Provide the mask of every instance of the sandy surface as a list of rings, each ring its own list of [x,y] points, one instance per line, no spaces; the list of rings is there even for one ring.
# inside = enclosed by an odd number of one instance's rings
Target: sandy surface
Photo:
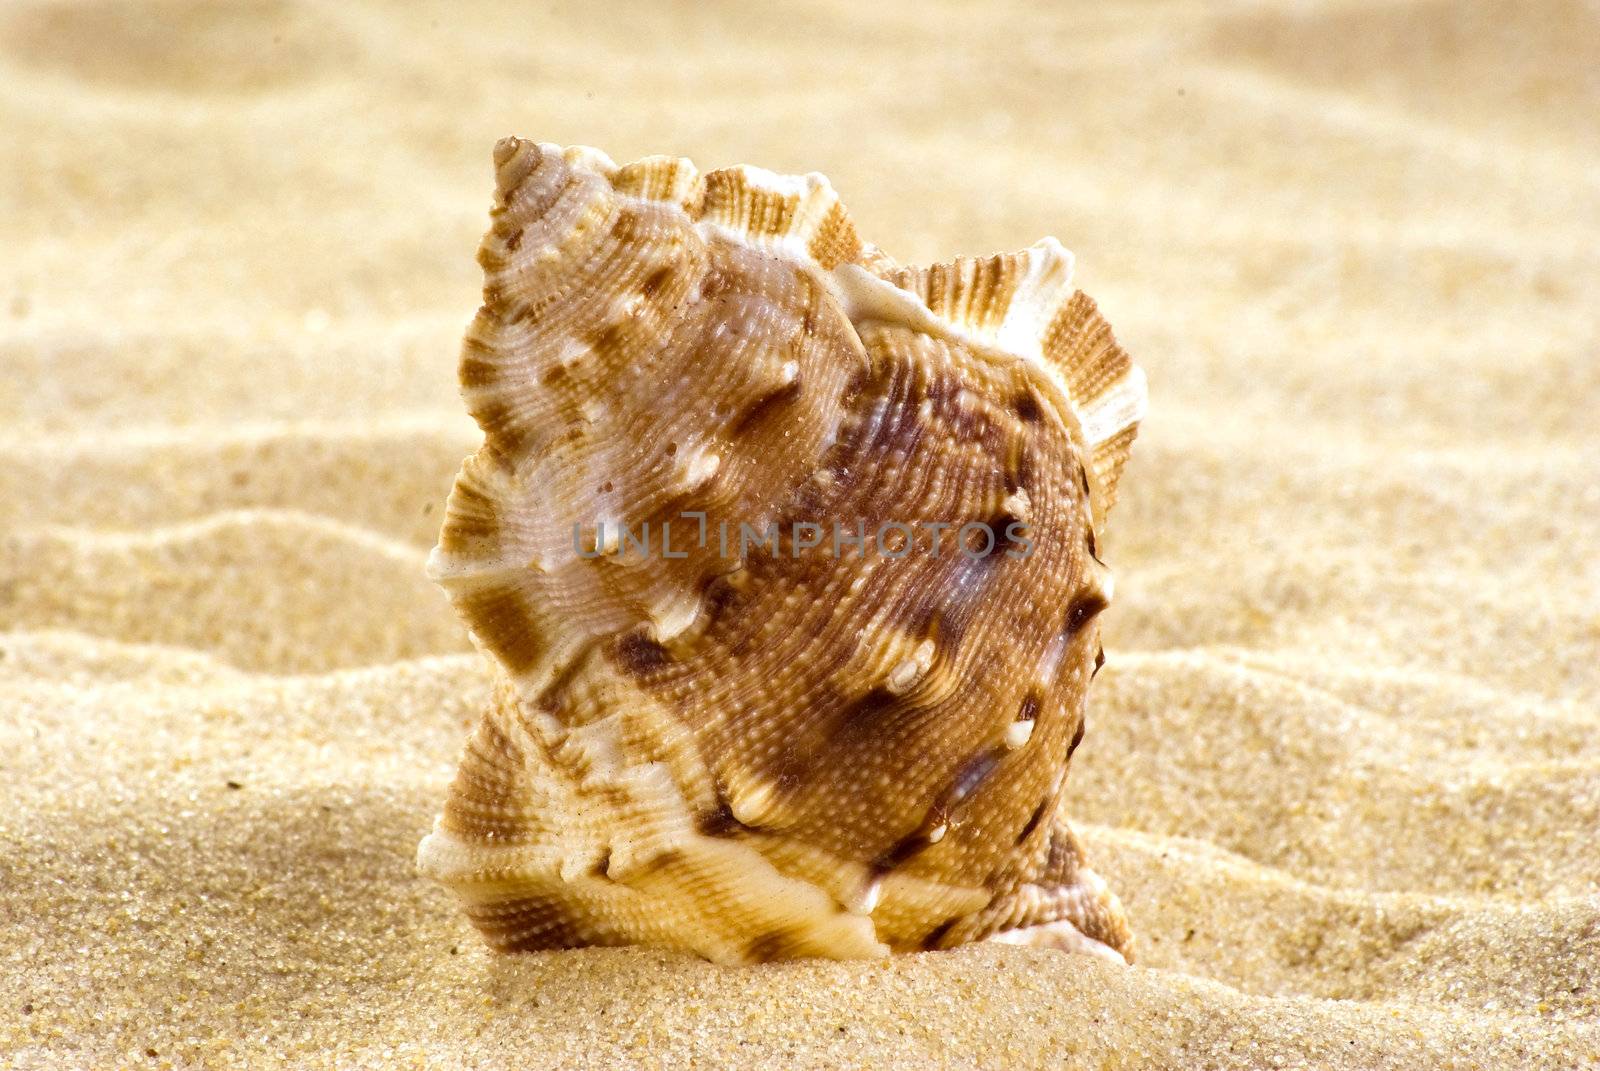
[[[992,5],[820,4],[801,18],[746,4],[588,5],[129,4],[7,3],[0,29],[0,654],[0,1063],[24,1067],[1586,1067],[1600,1058],[1600,315],[1600,10],[1579,2],[1082,5],[1055,21]],[[1121,891],[1141,940],[1137,968],[1006,947],[902,958],[886,964],[793,963],[739,971],[642,949],[492,958],[444,893],[415,878],[412,853],[438,806],[487,677],[422,566],[453,471],[475,441],[453,385],[458,338],[479,297],[473,253],[488,210],[492,142],[510,133],[601,146],[619,159],[656,151],[830,174],[867,235],[906,261],[1023,246],[1054,232],[1150,378],[1153,402],[1104,551],[1119,575],[1102,673],[1068,793],[1097,867]]]

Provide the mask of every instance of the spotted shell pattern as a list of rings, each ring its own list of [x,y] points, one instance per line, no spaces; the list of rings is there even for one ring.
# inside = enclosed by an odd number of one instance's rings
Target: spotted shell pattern
[[[688,160],[654,156],[620,168],[599,151],[506,139],[497,145],[494,220],[478,254],[487,283],[459,365],[464,396],[485,440],[459,473],[430,567],[496,670],[495,697],[469,742],[443,812],[418,851],[421,871],[452,888],[492,947],[509,950],[637,943],[679,948],[728,964],[798,956],[867,957],[995,939],[1125,958],[1132,942],[1119,902],[1086,864],[1060,806],[1069,757],[1082,738],[1087,685],[1103,659],[1097,620],[1112,591],[1095,546],[1145,403],[1144,383],[1088,297],[1071,289],[1071,256],[1051,238],[1018,253],[905,269],[860,239],[828,180],[739,167],[700,173]],[[778,525],[779,544],[730,550],[704,533]],[[876,547],[870,535],[886,522],[948,522],[939,553],[925,526]],[[974,521],[1026,536],[952,549],[952,534]],[[865,546],[799,539],[800,521],[869,536]],[[663,531],[673,534],[652,552],[604,533]]]

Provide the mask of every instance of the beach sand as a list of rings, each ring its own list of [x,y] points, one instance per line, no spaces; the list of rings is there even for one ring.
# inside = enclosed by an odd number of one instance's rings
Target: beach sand
[[[21,1067],[1576,1068],[1600,1063],[1600,139],[1600,9],[1577,0],[1071,5],[1046,18],[1032,4],[588,5],[24,2],[0,10],[0,451],[0,1065]],[[1152,402],[1103,550],[1118,577],[1087,734],[1068,783],[1068,809],[1138,932],[1136,967],[1009,946],[868,963],[796,962],[733,970],[652,949],[491,956],[446,892],[417,878],[413,863],[487,688],[487,673],[423,566],[454,471],[477,439],[455,390],[458,339],[477,304],[494,140],[508,134],[600,146],[620,161],[655,152],[829,174],[867,237],[907,262],[1020,247],[1053,233],[1078,254],[1079,275],[1149,375]]]

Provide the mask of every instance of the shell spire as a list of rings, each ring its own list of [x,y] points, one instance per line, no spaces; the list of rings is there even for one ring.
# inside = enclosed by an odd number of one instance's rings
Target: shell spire
[[[497,670],[496,696],[470,741],[443,813],[419,849],[420,869],[455,889],[489,942],[504,950],[652,942],[735,963],[802,955],[856,957],[994,939],[1125,957],[1131,941],[1118,901],[1088,867],[1060,807],[1068,758],[1079,737],[1111,579],[1092,551],[1144,403],[1144,384],[1087,297],[1070,289],[1071,257],[1053,239],[1008,255],[904,269],[861,239],[828,180],[741,167],[700,172],[686,159],[657,155],[620,167],[601,152],[511,139],[498,143],[492,223],[480,249],[485,299],[464,340],[460,382],[485,442],[459,473],[430,569]]]

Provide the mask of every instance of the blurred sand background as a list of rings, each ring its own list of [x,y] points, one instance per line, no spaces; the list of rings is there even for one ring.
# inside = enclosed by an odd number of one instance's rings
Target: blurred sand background
[[[0,814],[0,1065],[26,1067],[1586,1067],[1600,1060],[1600,13],[1595,2],[968,4],[337,4],[13,0],[0,15]],[[487,675],[422,566],[454,471],[476,441],[454,388],[458,338],[479,300],[474,251],[490,205],[492,143],[506,133],[600,146],[621,161],[652,152],[829,174],[866,235],[906,262],[1009,249],[1055,233],[1151,382],[1152,403],[1104,550],[1119,579],[1086,740],[1073,766],[1068,807],[1140,934],[1136,968],[1003,946],[861,964],[804,962],[734,970],[644,949],[490,957],[447,894],[414,876],[413,850],[439,805]]]

